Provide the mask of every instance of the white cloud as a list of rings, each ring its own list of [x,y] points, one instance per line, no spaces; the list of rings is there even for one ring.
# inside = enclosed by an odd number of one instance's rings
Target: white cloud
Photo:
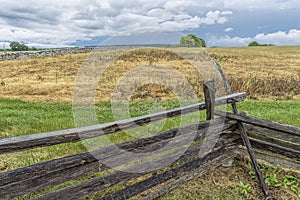
[[[294,29],[292,29],[287,32],[279,31],[274,33],[266,34],[260,34],[256,35],[254,39],[262,43],[265,43],[279,45],[300,45],[300,30]]]
[[[210,36],[208,40],[209,44],[211,44],[211,46],[244,46],[250,43],[252,39],[249,37],[245,38],[239,37],[231,37],[227,35],[225,36],[218,37],[214,36]]]
[[[272,44],[280,46],[296,45],[300,45],[300,30],[294,29],[290,30],[286,32],[280,31],[274,33],[264,34],[258,34],[254,37],[231,37],[227,35],[225,36],[219,37],[211,36],[209,39],[209,43],[213,46],[244,46],[248,45],[251,41],[257,41],[262,44]]]
[[[10,49],[9,43],[10,44],[9,42],[2,41],[4,42],[0,42],[0,49]]]
[[[209,24],[207,25],[216,24],[222,24],[226,22],[227,20],[228,22],[228,18],[223,15],[227,15],[230,13],[227,11],[222,12],[218,10],[215,11],[210,11],[205,15],[207,16],[201,19],[201,20],[203,24]],[[221,14],[224,13],[226,14]]]
[[[245,1],[237,0],[224,0],[223,2],[224,4],[223,5],[225,9],[242,10],[254,10],[252,11],[265,9],[270,10],[279,10],[277,9],[284,10],[289,9],[300,8],[300,1],[298,0],[262,0],[249,0]]]
[[[47,45],[67,45],[78,40],[85,40],[91,37],[108,35],[112,36],[117,35],[127,35],[133,33],[137,33],[151,31],[180,31],[194,29],[199,27],[204,24],[222,24],[228,21],[228,16],[233,14],[231,11],[224,9],[213,9],[216,5],[206,0],[158,0],[154,2],[143,0],[139,1],[133,0],[92,0],[88,1],[80,0],[51,0],[35,1],[31,0],[23,1],[14,1],[0,0],[0,41],[6,40]]]
[[[111,36],[135,34],[152,31],[179,31],[190,30],[201,27],[203,25],[223,24],[229,21],[238,12],[243,13],[244,10],[269,10],[280,9],[284,10],[289,9],[300,9],[300,0],[294,0],[287,1],[281,0],[249,0],[247,1],[235,0],[156,0],[155,2],[146,0],[65,0],[45,0],[41,1],[31,0],[16,0],[12,1],[0,0],[0,41],[12,40],[40,45],[54,45],[61,46],[70,44],[78,40],[84,41],[94,37],[107,35]],[[294,38],[293,32],[289,33],[275,33],[289,43],[294,40],[288,37]],[[257,35],[257,39],[261,39],[269,41],[273,41],[274,35],[263,35]],[[216,39],[229,43],[231,39],[226,36]],[[239,44],[245,39],[236,37],[232,39]],[[232,31],[229,27],[224,32]]]
[[[234,13],[232,11],[226,10],[224,11],[222,11],[221,14],[224,15],[232,15]]]
[[[234,30],[234,29],[230,27],[228,28],[227,28],[223,31],[226,32],[230,32]]]

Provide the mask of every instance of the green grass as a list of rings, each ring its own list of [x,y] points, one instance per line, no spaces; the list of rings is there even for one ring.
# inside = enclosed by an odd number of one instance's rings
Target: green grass
[[[2,98],[0,101],[0,139],[5,138],[44,132],[73,128],[74,126],[72,108],[72,104],[46,103],[27,102],[22,100],[6,99]],[[34,164],[38,162],[86,151],[84,144],[80,142],[75,143],[70,143],[62,144],[46,147],[38,148],[21,152],[0,155],[0,171],[1,169],[1,165],[6,165],[5,170],[10,170]],[[180,117],[174,117],[174,118],[156,122],[141,127],[137,127],[127,132],[118,132],[108,135],[108,139],[113,143],[118,143],[132,140],[136,138],[150,136],[162,131],[177,127],[184,124],[180,124],[181,122]],[[143,102],[132,102],[130,105],[130,111],[131,117],[148,114],[153,110],[153,105],[159,103],[155,101],[147,101]],[[115,120],[112,114],[110,102],[104,101],[96,104],[96,112],[99,123],[103,123],[113,121]],[[87,140],[89,146],[89,150],[109,145],[101,138],[107,136],[101,136],[94,139]],[[189,115],[188,121],[186,124],[192,123],[204,118],[204,111],[200,115],[194,113]],[[167,110],[178,106],[178,101],[168,101],[166,102],[161,102],[163,109]]]
[[[238,106],[239,110],[245,112],[247,115],[271,120],[300,127],[300,102],[299,100],[295,100],[293,101],[246,101],[238,103]]]
[[[74,126],[72,115],[72,109],[71,105],[67,104],[40,103],[28,102],[18,100],[4,99],[0,99],[0,138],[16,136],[25,135],[35,133],[52,131],[55,130],[66,129]]]
[[[28,102],[19,100],[5,99],[0,99],[0,138],[10,137],[50,131],[66,129],[74,127],[72,108],[72,104],[52,103],[44,103]],[[238,103],[239,110],[247,113],[247,115],[268,119],[280,122],[297,126],[300,126],[300,101],[247,101]],[[158,103],[155,101],[139,101],[130,103],[130,111],[131,117],[142,115],[149,114],[149,110],[153,109],[153,104]],[[99,123],[104,123],[115,120],[112,114],[110,102],[105,101],[96,104],[96,111]],[[170,101],[159,102],[165,110],[171,109],[179,106],[178,102],[174,100],[168,100]],[[166,129],[176,124],[178,125],[180,119],[179,117],[169,120],[169,124],[165,127]],[[204,119],[203,111],[199,118]]]
[[[0,99],[0,139],[10,137],[66,129],[74,127],[72,108],[72,104],[50,103],[44,103],[28,102],[19,100],[5,99]],[[250,116],[260,117],[293,125],[300,126],[300,101],[245,101],[238,104],[239,110],[245,112]],[[86,150],[83,144],[79,142],[77,143],[62,144],[49,147],[39,148],[23,152],[10,154],[4,159],[9,160],[7,170],[30,165],[37,162],[76,153],[81,152]],[[181,117],[170,118],[163,121],[159,121],[142,127],[138,127],[128,132],[118,132],[108,136],[113,143],[117,143],[151,135],[176,127],[201,120],[205,119],[205,111],[188,115],[188,120],[181,125]],[[154,101],[139,101],[130,103],[130,111],[131,117],[148,114],[153,111],[153,107],[159,103],[164,110],[172,109],[179,106],[178,101],[172,100],[160,102]],[[112,114],[110,102],[105,101],[96,104],[96,112],[99,123],[111,122],[115,120]],[[101,136],[95,139],[97,145],[101,144]],[[103,142],[103,146],[108,145]]]
[[[74,128],[74,123],[73,119],[72,106],[71,104],[54,103],[41,103],[22,101],[23,100],[6,99],[0,98],[0,138],[12,137],[50,131]],[[145,101],[143,102],[138,101],[130,103],[129,107],[130,111],[130,117],[134,117],[148,114],[153,111],[153,105],[159,103],[156,101]],[[96,104],[96,113],[99,123],[103,123],[113,121],[115,121],[111,109],[111,103],[108,101],[104,101]],[[178,101],[170,100],[171,101],[160,102],[164,110],[172,109],[179,106]],[[174,120],[178,122],[179,118],[174,118],[168,121],[174,124]],[[205,115],[201,114],[202,118]],[[160,111],[158,110],[154,112]]]
[[[72,108],[72,104],[52,103],[44,103],[28,102],[20,100],[6,99],[0,98],[0,138],[12,137],[17,136],[64,129],[74,128]],[[300,126],[300,101],[246,101],[238,104],[239,110],[246,112],[249,116],[253,116],[282,122],[283,123]],[[0,155],[1,160],[7,164],[6,170],[11,170],[20,167],[31,165],[38,162],[81,152],[86,151],[84,145],[79,142],[73,143],[63,144],[29,150],[22,152],[13,153],[4,155]],[[140,136],[145,137],[145,129],[149,131],[148,135],[152,135],[158,132],[177,127],[184,124],[180,124],[180,117],[168,119],[162,124],[158,124],[161,122],[155,122],[154,126],[149,125],[135,128],[131,135],[124,132],[118,132],[109,136],[110,140],[116,143],[131,140]],[[161,105],[161,109],[166,110],[174,108],[179,106],[179,102],[174,100],[170,100],[161,102],[155,101],[143,101],[131,102],[129,107],[131,117],[149,114],[149,112],[159,111],[154,108],[157,104]],[[110,101],[104,101],[96,104],[96,112],[99,123],[103,123],[115,120],[112,114]],[[185,123],[191,123],[205,119],[205,112],[202,111],[195,114],[190,114],[190,119]],[[102,140],[100,136],[97,140]]]

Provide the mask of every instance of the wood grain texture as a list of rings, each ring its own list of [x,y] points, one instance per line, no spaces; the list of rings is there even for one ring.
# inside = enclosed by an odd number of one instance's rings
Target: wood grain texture
[[[290,169],[300,170],[300,162],[283,156],[279,154],[273,153],[272,153],[258,149],[256,149],[256,154],[257,158],[264,162],[267,162],[275,166],[279,163],[280,167]],[[234,149],[234,153],[238,155],[247,155],[247,152],[242,148],[236,148],[238,149]]]
[[[75,199],[106,189],[115,185],[124,183],[130,180],[135,179],[142,176],[148,173],[127,173],[123,171],[115,171],[115,172],[88,180],[73,186],[56,191],[36,198],[37,199]],[[232,145],[236,145],[234,141],[238,140],[238,135],[233,136],[226,134],[220,137],[220,139],[216,145],[214,151],[225,150],[225,147],[229,147]],[[178,163],[190,159],[200,157],[199,152],[201,148],[201,144],[192,146],[187,149],[185,153],[176,160],[175,159],[174,163]],[[143,169],[143,167],[146,172],[149,167],[153,167],[153,165],[159,165],[159,161],[163,163],[168,161],[168,160],[173,158],[176,152],[172,152],[166,156],[155,158],[155,159],[138,166],[139,170]],[[218,156],[218,154],[207,152],[208,154],[201,155],[203,159],[207,155],[211,155]],[[201,162],[208,161],[200,159],[198,165],[201,165]],[[209,157],[205,159],[209,159],[213,157]],[[152,175],[157,173],[151,173]]]
[[[300,163],[300,150],[298,145],[292,144],[289,143],[283,140],[278,140],[273,138],[270,140],[269,138],[265,137],[257,136],[260,135],[259,131],[265,130],[263,129],[255,129],[258,128],[252,125],[248,125],[247,127],[246,125],[246,130],[249,130],[249,139],[254,149],[259,150],[263,150],[264,152],[268,152],[275,155],[276,154],[281,157],[289,159],[290,161],[294,161],[296,163]],[[234,134],[241,134],[235,130]],[[253,130],[257,130],[259,132],[253,132]],[[242,144],[242,141],[238,142],[236,142]]]
[[[296,151],[300,151],[300,137],[298,137],[294,135],[284,133],[265,128],[257,127],[253,125],[249,124],[246,124],[245,127],[249,137],[254,138],[254,139],[266,142],[286,148],[295,150]]]
[[[151,200],[156,199],[166,193],[174,189],[179,186],[184,184],[189,181],[206,173],[206,172],[215,168],[230,160],[232,160],[236,155],[232,150],[212,160],[210,160],[197,168],[193,169],[192,171],[187,173],[186,175],[182,176],[168,184],[167,184],[156,190],[152,191],[145,196],[141,196],[141,200]],[[232,149],[237,149],[238,147],[233,145]]]
[[[216,90],[215,85],[213,80],[212,80],[203,84],[204,95],[205,99],[206,111],[206,120],[210,120],[214,118],[215,102],[215,96]]]
[[[299,162],[300,160],[300,151],[298,150],[293,149],[281,146],[276,144],[263,141],[254,138],[250,138],[250,140],[254,148],[258,149],[262,149],[262,150],[274,153],[279,154],[286,157],[294,160]]]
[[[282,132],[288,133],[295,136],[300,137],[300,127],[292,126],[293,125],[288,125],[277,122],[276,122],[269,120],[252,117],[239,114],[235,114],[227,112],[219,111],[216,110],[215,113],[217,115],[228,118],[229,119],[236,120],[245,123],[255,125],[261,127],[270,129]]]
[[[117,163],[118,166],[130,162],[134,161],[139,158],[133,157],[122,160],[126,152],[121,151],[123,150],[140,153],[151,152],[160,148],[176,137],[181,138],[186,136],[193,130],[197,130],[194,140],[200,140],[206,137],[208,137],[216,131],[224,131],[230,129],[235,129],[236,122],[232,121],[227,121],[225,125],[221,123],[223,119],[217,119],[208,121],[181,127],[178,133],[178,129],[173,129],[150,137],[137,139],[133,141],[117,144],[118,148],[113,145],[92,151],[69,156],[40,163],[27,167],[18,169],[0,174],[0,188],[1,194],[10,198],[39,190],[71,180],[92,174],[110,168],[103,163]],[[176,143],[169,148],[175,148]],[[99,155],[97,159],[92,155]],[[210,131],[206,133],[209,127]]]
[[[227,147],[226,149],[223,145],[223,148],[219,148],[214,150],[209,153],[204,157],[197,158],[197,159],[190,161],[182,165],[169,170],[146,179],[142,181],[136,183],[116,192],[107,195],[103,197],[96,199],[99,200],[122,200],[127,199],[140,193],[158,185],[167,181],[171,179],[175,178],[200,166],[209,161],[211,161],[215,159],[224,154],[228,153],[230,151]]]

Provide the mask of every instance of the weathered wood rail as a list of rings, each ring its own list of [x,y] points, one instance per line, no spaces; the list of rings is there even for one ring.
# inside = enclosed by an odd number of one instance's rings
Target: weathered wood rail
[[[48,146],[65,143],[72,142],[78,142],[78,141],[96,137],[103,135],[107,135],[122,130],[124,130],[144,125],[166,118],[170,118],[206,109],[205,102],[195,104],[191,105],[166,111],[133,118],[129,119],[123,120],[92,126],[72,129],[38,134],[28,135],[13,138],[9,138],[0,140],[0,154],[7,153],[40,147]],[[243,101],[246,97],[246,93],[239,93],[237,94],[229,95],[225,97],[217,98],[215,102],[215,106],[226,104],[230,104],[233,102],[238,102]]]
[[[243,123],[252,145],[255,149],[280,155],[280,158],[292,161],[300,165],[300,128],[281,124],[267,120],[252,117],[241,114],[228,113],[210,108],[210,115],[208,120],[165,131],[152,136],[137,139],[132,141],[115,144],[121,149],[125,151],[141,153],[151,152],[164,147],[169,144],[169,149],[163,152],[159,152],[150,157],[146,157],[141,160],[135,157],[130,157],[112,168],[106,162],[118,163],[124,156],[124,152],[116,150],[115,145],[108,146],[91,151],[67,156],[0,173],[0,199],[11,199],[17,197],[37,199],[76,199],[87,196],[91,196],[95,199],[127,199],[146,191],[161,184],[170,184],[169,181],[184,177],[185,181],[191,178],[188,173],[196,169],[205,172],[210,168],[218,166],[235,156],[239,145],[243,145],[237,123]],[[206,105],[215,106],[243,101],[246,97],[245,93],[239,93],[215,99],[212,104],[205,102],[166,111],[154,114],[137,117],[130,119],[81,128],[9,138],[0,140],[0,154],[4,154],[22,151],[39,147],[43,147],[88,139],[105,135],[147,124],[166,118],[174,117],[206,109]],[[194,131],[192,143],[187,147],[184,142],[179,146],[171,141],[183,141]],[[148,168],[154,168],[163,163],[175,157],[177,157],[169,166],[149,172]],[[71,185],[67,184],[59,189],[53,188],[73,180],[77,180]],[[130,173],[126,169],[137,169],[138,173]],[[215,144],[211,147],[204,145],[215,141]],[[182,155],[182,148],[187,148]],[[214,115],[220,117],[212,119]],[[97,155],[96,159],[93,155]]]

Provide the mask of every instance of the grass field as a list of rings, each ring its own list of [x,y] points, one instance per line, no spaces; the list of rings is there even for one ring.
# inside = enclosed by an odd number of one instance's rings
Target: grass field
[[[0,138],[10,137],[50,131],[74,128],[74,125],[72,109],[72,105],[67,103],[59,103],[31,102],[19,100],[7,99],[0,99]],[[264,101],[252,100],[239,103],[238,105],[239,109],[247,113],[248,115],[272,120],[297,126],[300,126],[300,101]],[[99,123],[104,123],[114,120],[111,110],[111,105],[109,101],[104,101],[96,104],[96,110]],[[133,117],[141,115],[148,114],[152,106],[155,101],[145,101],[141,102],[132,102],[130,105],[132,109],[130,114]],[[178,107],[178,102],[171,100],[163,101],[162,103],[166,109],[170,109]]]
[[[0,99],[0,139],[10,137],[65,129],[74,128],[72,105],[67,103],[59,103],[31,102],[19,100],[5,99]],[[273,120],[292,125],[300,126],[300,101],[252,101],[239,102],[238,107],[249,115],[252,116]],[[34,163],[40,160],[44,160],[69,154],[77,153],[79,151],[85,151],[85,149],[79,142],[74,145],[73,144],[61,145],[57,145],[57,147],[52,147],[42,148],[43,150],[49,148],[49,151],[45,154],[41,154],[39,149],[32,151],[38,154],[35,158],[35,161],[30,160],[34,157],[32,155],[28,155],[28,160],[25,158],[23,163],[16,158],[11,160],[11,157],[1,156],[0,170],[7,170]],[[99,123],[103,123],[115,120],[114,119],[109,101],[103,101],[103,102],[96,104],[96,112]],[[130,104],[132,117],[148,114],[152,107],[154,101],[144,101],[142,102],[133,102]],[[178,102],[171,100],[160,102],[166,109],[170,109],[178,107]],[[132,138],[125,137],[123,133],[119,133],[111,136],[115,142],[125,141]],[[179,118],[174,118],[176,119],[169,120],[164,129],[175,128],[178,124]],[[202,111],[199,115],[199,119],[203,120],[205,115]],[[15,163],[11,161],[15,159]]]
[[[211,48],[205,49],[209,54],[219,62],[226,74],[234,91],[246,91],[250,99],[286,99],[284,100],[300,99],[300,47],[242,47],[240,48]],[[4,61],[0,62],[0,97],[25,99],[30,101],[71,102],[74,86],[74,82],[80,67],[85,66],[88,61],[89,54],[72,54],[61,56],[30,59],[26,59],[11,61]],[[96,98],[97,101],[110,100],[110,95],[117,82],[129,70],[140,64],[168,64],[180,72],[190,83],[200,97],[202,93],[202,83],[203,77],[197,75],[188,62],[179,59],[175,56],[165,52],[154,52],[149,51],[140,53],[134,53],[122,57],[111,65],[107,69],[99,81]],[[150,99],[157,96],[164,99],[172,97],[166,88],[152,86],[151,90],[147,92],[148,86],[144,86],[145,90],[141,89],[140,93],[135,95],[135,99]],[[173,80],[168,75],[167,80]],[[150,61],[148,56],[153,57]]]
[[[0,138],[12,137],[21,135],[65,129],[74,127],[72,108],[72,97],[74,85],[78,70],[88,61],[88,54],[75,54],[62,56],[18,60],[12,61],[0,61]],[[239,109],[252,116],[278,121],[284,123],[300,126],[300,47],[244,47],[242,48],[209,48],[205,50],[220,63],[228,78],[234,92],[247,92],[248,100],[238,104]],[[114,121],[110,105],[111,93],[118,80],[137,65],[143,64],[157,66],[169,64],[183,74],[184,78],[189,81],[199,98],[202,99],[202,86],[203,78],[193,71],[189,63],[172,54],[161,51],[159,53],[149,50],[145,52],[137,52],[122,57],[107,68],[98,85],[95,99],[96,105],[96,112],[99,123]],[[85,151],[85,147],[80,143],[57,145],[50,147],[40,148],[19,153],[0,155],[0,171],[9,170],[46,160]],[[174,94],[167,87],[148,84],[141,87],[133,94],[130,100],[131,116],[137,116],[149,113],[157,102],[161,103],[166,110],[179,106]],[[215,198],[227,197],[222,199],[235,199],[236,194],[229,191],[232,187],[227,188],[223,185],[217,185],[215,192],[219,194]],[[118,142],[133,139],[121,132],[110,136],[113,141]],[[170,199],[174,195],[179,198],[188,199],[184,192],[185,189],[180,189],[178,195],[174,193],[163,198]],[[173,120],[169,120],[164,129],[172,128],[178,126],[178,117]],[[196,185],[190,182],[187,186],[189,192]],[[172,74],[167,74],[165,78],[172,80]],[[199,113],[199,119],[204,119],[204,113]],[[201,188],[205,191],[209,190],[210,183],[207,183],[207,188]],[[239,184],[235,181],[227,184]],[[214,177],[214,170],[209,176]],[[183,91],[186,87],[179,85]],[[155,58],[149,60],[149,56]]]
[[[300,63],[300,47],[263,47],[261,48],[257,47],[249,48],[243,47],[241,48],[225,48],[207,49],[211,56],[217,59],[227,75],[232,87],[236,90],[241,91],[246,91],[248,95],[253,98],[277,99],[299,99],[300,89],[300,71],[299,67]]]

